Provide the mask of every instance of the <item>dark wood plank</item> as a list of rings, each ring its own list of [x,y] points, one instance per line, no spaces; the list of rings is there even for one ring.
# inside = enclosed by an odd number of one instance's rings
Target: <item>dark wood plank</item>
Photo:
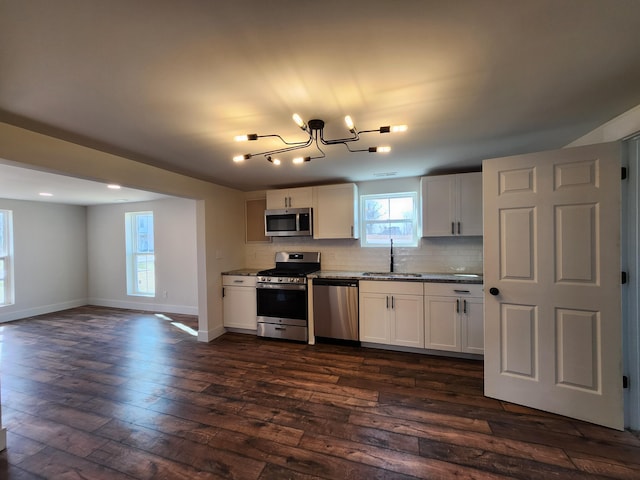
[[[0,454],[0,478],[132,478],[229,478],[271,480],[455,478],[520,478],[525,479],[640,478],[640,439],[628,432],[619,432],[483,397],[482,388],[483,365],[481,361],[324,344],[314,346],[258,338],[250,335],[226,334],[206,345],[170,324],[176,320],[194,328],[196,317],[168,315],[95,307],[83,307],[4,324],[2,358],[3,425],[8,428],[8,450]]]

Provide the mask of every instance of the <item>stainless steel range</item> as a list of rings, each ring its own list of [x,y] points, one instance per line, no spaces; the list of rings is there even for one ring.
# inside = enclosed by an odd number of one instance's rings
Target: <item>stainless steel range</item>
[[[258,272],[256,287],[257,295],[257,332],[259,336],[294,340],[307,342],[308,336],[308,317],[307,274],[320,270],[320,252],[277,252],[275,258],[276,264],[275,268]]]

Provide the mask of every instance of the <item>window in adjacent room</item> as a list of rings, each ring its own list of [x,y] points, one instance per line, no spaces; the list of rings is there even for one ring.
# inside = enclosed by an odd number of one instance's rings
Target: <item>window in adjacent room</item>
[[[367,195],[361,196],[362,222],[362,229],[361,242],[362,246],[374,247],[379,246],[388,247],[392,239],[395,246],[418,246],[418,237],[417,192],[407,192],[402,193]]]
[[[14,303],[13,274],[13,245],[12,222],[12,211],[8,210],[0,210],[0,306],[10,305]]]
[[[155,296],[155,265],[153,212],[131,212],[125,213],[126,250],[127,266],[127,295],[146,296]]]

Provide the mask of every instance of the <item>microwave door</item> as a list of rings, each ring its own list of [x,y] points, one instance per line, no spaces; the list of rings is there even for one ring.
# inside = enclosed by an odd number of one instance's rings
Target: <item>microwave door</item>
[[[272,214],[272,213],[265,216],[265,235],[270,236],[290,236],[295,233],[295,231],[297,224],[296,215],[291,213],[286,213]]]

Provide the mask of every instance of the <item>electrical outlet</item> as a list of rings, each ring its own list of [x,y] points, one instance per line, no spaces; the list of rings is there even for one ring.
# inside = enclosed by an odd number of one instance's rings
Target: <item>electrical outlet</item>
[[[168,298],[168,291],[164,290],[166,291],[163,291],[163,296],[164,298]]]

